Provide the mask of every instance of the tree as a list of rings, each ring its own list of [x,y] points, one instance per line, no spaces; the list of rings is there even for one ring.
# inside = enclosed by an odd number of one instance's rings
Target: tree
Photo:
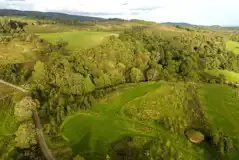
[[[220,73],[219,76],[219,80],[222,85],[226,80],[226,78],[224,74]]]
[[[33,115],[32,111],[37,109],[37,103],[30,97],[26,97],[24,98],[23,98],[20,102],[16,104],[14,110],[14,114],[18,120],[22,122],[23,121],[24,121],[28,120],[32,118],[32,113]]]
[[[45,67],[44,63],[40,61],[37,61],[35,65],[34,66],[34,70],[32,74],[32,77],[33,81],[38,82],[38,83],[43,81],[46,74]]]
[[[155,67],[148,69],[146,73],[147,75],[147,80],[151,81],[158,80],[160,78],[160,74],[162,71],[162,66],[159,64],[155,66]]]
[[[56,46],[56,50],[59,50],[65,48],[68,44],[68,42],[62,39],[61,39],[57,40],[57,41],[55,45]]]
[[[107,74],[103,74],[98,77],[99,78],[94,79],[96,86],[96,88],[102,88],[111,86],[112,83],[111,82],[110,76]]]
[[[72,159],[74,160],[86,160],[84,158],[79,155],[77,155],[77,156]]]
[[[144,76],[142,72],[140,72],[142,71],[137,68],[132,68],[130,72],[130,76],[131,82],[139,82],[144,80]]]
[[[31,122],[29,121],[26,123],[21,124],[15,134],[16,135],[15,142],[16,142],[15,146],[21,148],[30,148],[31,145],[36,145],[37,143],[35,131],[35,125]]]
[[[89,75],[88,75],[84,78],[82,86],[84,94],[85,93],[86,94],[91,92],[95,90],[95,85],[93,84]]]

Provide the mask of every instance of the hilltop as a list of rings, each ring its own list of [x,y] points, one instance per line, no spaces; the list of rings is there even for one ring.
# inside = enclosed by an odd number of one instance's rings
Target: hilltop
[[[174,25],[187,26],[197,26],[189,23],[181,22],[164,22],[160,24]]]

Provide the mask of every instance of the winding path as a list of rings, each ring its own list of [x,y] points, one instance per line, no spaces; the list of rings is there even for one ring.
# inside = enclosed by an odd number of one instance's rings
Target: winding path
[[[38,113],[37,110],[34,110],[33,113],[33,117],[35,121],[35,124],[37,128],[37,139],[41,150],[44,156],[47,160],[55,160],[54,155],[53,157],[52,153],[48,147],[45,140],[42,127],[39,116],[38,117]],[[4,84],[5,85],[9,86],[18,90],[24,93],[29,93],[29,91],[16,85],[10,83],[0,79],[0,83]]]

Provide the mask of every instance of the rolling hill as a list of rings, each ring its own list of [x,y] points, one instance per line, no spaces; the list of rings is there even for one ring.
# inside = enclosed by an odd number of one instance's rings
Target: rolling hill
[[[31,11],[24,11],[8,9],[0,9],[0,16],[19,16],[36,17],[40,19],[43,18],[52,18],[56,19],[56,18],[71,19],[79,19],[81,21],[103,21],[107,19],[95,17],[83,16],[77,15],[73,15],[62,13],[53,12],[49,12]]]
[[[164,22],[160,24],[174,25],[187,26],[196,26],[194,25],[189,23],[181,22]]]

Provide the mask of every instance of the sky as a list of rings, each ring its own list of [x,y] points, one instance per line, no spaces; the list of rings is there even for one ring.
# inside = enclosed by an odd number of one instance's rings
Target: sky
[[[109,18],[137,19],[159,22],[185,22],[193,24],[202,25],[211,25],[234,26],[239,26],[239,0],[0,0],[0,9],[8,9],[29,10],[49,12],[61,12],[71,14]]]

